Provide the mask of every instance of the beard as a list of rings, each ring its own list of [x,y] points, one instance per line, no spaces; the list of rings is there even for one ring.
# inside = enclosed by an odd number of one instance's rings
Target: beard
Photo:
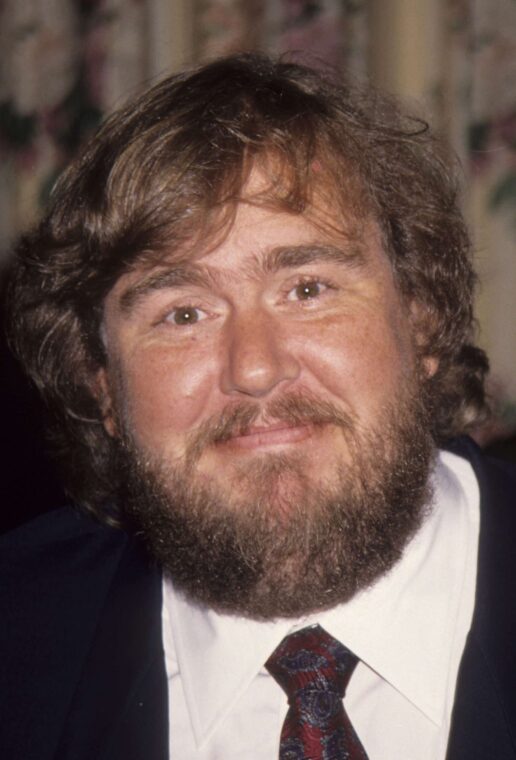
[[[430,501],[429,478],[434,449],[422,395],[423,384],[415,381],[400,390],[396,403],[383,410],[373,426],[367,430],[333,404],[304,393],[287,394],[267,405],[247,402],[229,406],[191,434],[180,464],[161,461],[136,445],[128,421],[119,420],[120,439],[118,453],[122,487],[118,496],[123,515],[171,580],[190,600],[226,613],[264,620],[280,617],[297,617],[346,602],[390,570],[401,557],[404,547],[420,526]],[[246,432],[258,417],[291,425],[311,425],[323,436],[325,426],[335,426],[346,441],[346,461],[336,456],[330,475],[319,481],[310,474],[306,454],[265,453],[235,462],[224,481],[201,473],[197,465],[204,452]]]

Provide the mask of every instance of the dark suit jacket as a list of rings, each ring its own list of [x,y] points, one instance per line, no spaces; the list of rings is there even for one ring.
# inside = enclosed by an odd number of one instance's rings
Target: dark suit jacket
[[[161,632],[161,588],[159,568],[154,567],[136,541],[120,531],[105,528],[69,509],[52,512],[0,538],[0,759],[9,760],[167,760],[167,690]],[[461,664],[447,760],[516,760],[516,473],[510,467],[485,460],[473,444],[465,444],[480,483],[482,511],[476,603],[473,622]]]

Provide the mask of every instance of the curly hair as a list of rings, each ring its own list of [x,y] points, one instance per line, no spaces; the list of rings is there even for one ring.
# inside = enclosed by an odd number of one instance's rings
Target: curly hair
[[[466,430],[481,418],[485,410],[484,377],[488,366],[485,354],[473,344],[472,298],[475,279],[470,260],[470,243],[458,205],[455,170],[451,156],[420,119],[403,115],[395,103],[372,90],[337,83],[327,76],[286,60],[273,61],[263,55],[247,54],[221,59],[187,73],[171,76],[113,115],[60,179],[53,193],[50,209],[38,228],[21,239],[8,294],[8,331],[12,348],[41,392],[51,413],[53,442],[67,489],[76,501],[106,519],[103,506],[118,490],[113,441],[105,430],[92,382],[106,358],[100,332],[104,299],[121,275],[137,265],[151,264],[167,252],[224,231],[240,197],[251,167],[261,162],[273,167],[269,185],[257,201],[298,215],[309,206],[315,183],[324,185],[335,209],[377,221],[401,294],[418,304],[424,340],[420,352],[438,358],[438,371],[426,386],[436,443]]]

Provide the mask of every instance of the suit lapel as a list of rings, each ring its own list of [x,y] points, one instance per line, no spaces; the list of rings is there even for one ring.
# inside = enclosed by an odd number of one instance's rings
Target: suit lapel
[[[466,441],[466,453],[474,468],[480,486],[481,516],[475,609],[471,628],[459,671],[447,760],[484,760],[488,758],[507,760],[516,758],[516,603],[515,581],[516,577],[516,549],[513,542],[516,531],[516,483],[513,475],[503,463],[485,459],[474,444]]]
[[[123,555],[109,591],[69,714],[56,760],[118,760],[122,758],[126,760],[165,760],[168,756],[168,701],[161,626],[161,579],[159,571],[153,567],[139,546],[130,540]]]

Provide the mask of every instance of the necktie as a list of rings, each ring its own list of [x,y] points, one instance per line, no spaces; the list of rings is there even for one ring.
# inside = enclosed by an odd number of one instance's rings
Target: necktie
[[[367,760],[367,756],[345,712],[342,700],[348,683],[358,659],[345,647],[316,624],[285,637],[266,663],[267,669],[287,694],[289,709],[282,728],[279,756],[280,760]]]

